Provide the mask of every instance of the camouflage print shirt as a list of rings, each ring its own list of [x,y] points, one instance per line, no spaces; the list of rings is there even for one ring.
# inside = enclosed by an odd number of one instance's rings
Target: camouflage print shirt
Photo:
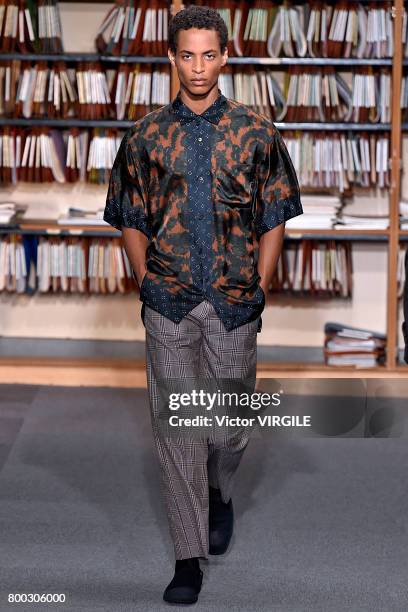
[[[217,100],[201,115],[197,115],[181,101],[180,92],[171,103],[152,112],[137,121],[124,135],[112,169],[103,219],[116,228],[131,227],[143,232],[149,240],[146,256],[147,271],[142,281],[139,295],[142,302],[177,323],[205,298],[212,303],[227,331],[260,317],[265,305],[265,296],[259,284],[260,277],[257,270],[260,237],[267,231],[303,212],[297,176],[282,137],[271,121],[242,104],[227,98],[219,90]],[[194,125],[199,127],[204,118],[207,122],[194,138]],[[199,149],[201,134],[205,135],[205,148]],[[199,163],[200,150],[205,152],[203,160]],[[208,239],[204,237],[203,226],[208,232]],[[198,263],[204,252],[202,267]],[[202,248],[197,248],[201,238]]]

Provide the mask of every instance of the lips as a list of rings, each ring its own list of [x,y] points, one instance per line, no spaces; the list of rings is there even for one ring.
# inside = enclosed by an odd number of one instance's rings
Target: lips
[[[198,84],[203,84],[207,81],[205,80],[192,80],[193,83]]]

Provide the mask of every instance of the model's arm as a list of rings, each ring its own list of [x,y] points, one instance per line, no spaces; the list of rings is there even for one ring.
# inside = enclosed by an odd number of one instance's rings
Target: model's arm
[[[261,277],[260,284],[266,296],[267,294],[268,288],[272,280],[277,264],[282,248],[285,231],[285,223],[282,223],[269,231],[265,232],[261,237],[259,243],[258,273]]]
[[[103,220],[122,232],[123,245],[131,266],[134,277],[140,286],[146,271],[146,252],[149,242],[150,230],[146,204],[148,197],[146,176],[148,172],[146,165],[142,165],[139,149],[142,145],[138,141],[137,136],[130,128],[122,140],[112,168]]]
[[[275,128],[271,135],[267,153],[259,166],[258,173],[258,194],[256,212],[254,221],[259,244],[258,267],[258,272],[261,277],[260,284],[266,295],[276,269],[277,263],[282,249],[285,231],[285,222],[294,217],[303,213],[300,197],[300,189],[295,169],[285,144],[279,132]]]
[[[143,232],[133,228],[122,226],[122,233],[125,250],[136,277],[136,279],[140,287],[143,277],[146,271],[146,252],[149,242],[149,240]]]

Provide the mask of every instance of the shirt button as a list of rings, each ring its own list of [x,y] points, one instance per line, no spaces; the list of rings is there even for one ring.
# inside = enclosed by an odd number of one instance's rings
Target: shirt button
[[[201,177],[198,177],[201,182],[202,182],[204,181],[204,177],[200,176]]]
[[[198,140],[200,142],[203,140],[202,137],[199,137]]]

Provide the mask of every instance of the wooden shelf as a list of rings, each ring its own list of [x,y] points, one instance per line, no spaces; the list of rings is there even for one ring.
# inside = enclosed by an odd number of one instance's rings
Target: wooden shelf
[[[80,385],[91,386],[102,386],[136,388],[142,388],[146,389],[147,385],[144,361],[130,360],[120,364],[104,362],[82,363],[77,360],[52,362],[25,360],[17,359],[9,363],[5,360],[0,360],[0,383],[76,386]],[[390,369],[380,368],[361,370],[357,369],[351,370],[340,368],[328,368],[316,366],[311,368],[306,368],[300,363],[297,368],[294,364],[270,364],[267,368],[261,363],[257,370],[257,378],[288,378],[317,379],[338,378],[347,379],[362,378],[366,379],[377,378],[406,378],[404,368],[399,367]]]
[[[70,62],[100,62],[117,64],[118,63],[147,63],[151,64],[160,63],[170,63],[167,55],[159,56],[120,55],[118,56],[95,53],[63,53],[59,54],[51,53],[30,53],[24,54],[16,52],[0,53],[0,61],[10,61],[14,60],[29,61]]]
[[[385,366],[377,366],[373,368],[358,368],[354,366],[344,366],[340,367],[334,366],[329,366],[323,363],[319,364],[314,363],[296,362],[282,362],[276,363],[270,362],[272,363],[263,363],[259,364],[258,369],[266,371],[272,370],[279,371],[281,370],[294,372],[301,371],[310,371],[341,374],[348,375],[351,373],[363,373],[362,378],[368,373],[379,375],[387,370]]]
[[[260,57],[237,57],[233,56],[228,58],[228,64],[253,64],[277,66],[303,65],[322,66],[341,66],[348,67],[369,65],[370,66],[392,66],[392,58],[375,58],[369,59],[365,58],[361,59],[353,58],[335,58],[331,57],[325,58],[320,57],[314,58],[309,57],[277,58],[268,57],[264,58]]]
[[[363,241],[387,242],[389,238],[389,230],[353,230],[349,229],[345,230],[332,229],[326,230],[317,229],[307,230],[288,229],[285,231],[285,237],[292,239],[305,239],[326,240],[330,239],[334,240]]]
[[[340,131],[347,130],[363,132],[364,131],[391,131],[391,124],[387,123],[360,123],[328,122],[324,123],[314,122],[274,122],[274,125],[279,129],[293,130],[302,129],[324,131]]]
[[[31,61],[63,61],[67,62],[94,61],[117,63],[169,63],[168,55],[158,56],[110,55],[95,52],[91,53],[29,53],[23,54],[16,52],[10,52],[8,53],[0,53],[0,61],[14,60]],[[276,58],[268,57],[242,57],[232,56],[228,58],[228,64],[235,65],[249,65],[285,66],[296,65],[327,66],[327,65],[348,67],[359,66],[392,66],[392,58],[387,58],[358,59],[356,58],[324,58],[320,57],[314,58],[308,57],[298,58],[300,57],[288,58],[280,57]]]
[[[104,357],[98,358],[85,358],[50,357],[0,357],[0,369],[5,366],[60,367],[90,368],[97,367],[121,369],[134,369],[143,368],[145,364],[144,359],[125,359],[117,358],[113,359]],[[380,376],[388,370],[383,366],[379,366],[371,368],[359,368],[352,366],[344,367],[329,366],[322,363],[289,362],[280,362],[258,363],[257,370],[266,372],[272,370],[296,373],[304,371],[313,372],[321,372],[327,374],[343,375],[346,377],[352,374],[358,374],[364,377],[368,374]],[[405,366],[399,366],[394,370],[403,371]],[[408,373],[408,366],[405,367]]]
[[[112,226],[86,225],[88,224],[76,226],[59,224],[42,223],[40,222],[26,223],[22,223],[12,227],[0,226],[0,233],[37,234],[51,235],[68,233],[71,234],[81,234],[88,233],[93,235],[108,236],[120,236],[121,234],[120,230],[115,230]]]
[[[5,125],[25,127],[36,126],[43,126],[67,128],[70,127],[81,127],[122,128],[126,129],[134,125],[134,121],[130,120],[103,119],[99,120],[87,120],[76,118],[63,119],[45,118],[0,118],[0,126]],[[338,131],[390,131],[391,125],[386,123],[382,124],[336,123],[296,122],[273,122],[278,129],[285,130],[299,130]]]
[[[106,236],[120,236],[121,232],[109,226],[89,225],[62,225],[54,223],[43,223],[39,220],[34,222],[23,222],[11,227],[4,226],[0,228],[0,233],[43,234],[48,235],[69,233],[67,234],[84,234]],[[292,240],[301,239],[330,240],[344,240],[360,242],[373,241],[387,241],[389,236],[389,231],[371,230],[316,230],[318,229],[304,230],[286,229],[285,238]]]
[[[72,127],[85,128],[105,128],[128,129],[136,122],[129,120],[103,119],[101,120],[85,120],[77,118],[64,119],[42,118],[0,118],[0,126],[33,127],[51,127],[68,128]]]

